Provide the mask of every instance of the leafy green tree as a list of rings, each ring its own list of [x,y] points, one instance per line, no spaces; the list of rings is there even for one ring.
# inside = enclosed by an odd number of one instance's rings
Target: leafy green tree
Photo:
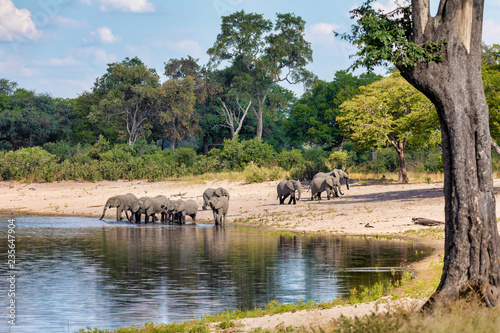
[[[242,69],[236,79],[239,89],[246,92],[252,99],[251,107],[256,119],[256,137],[261,140],[263,131],[263,116],[267,99],[272,87],[279,82],[286,81],[292,84],[309,81],[313,75],[304,68],[312,59],[312,50],[309,43],[304,39],[305,23],[302,19],[291,14],[278,14],[274,26],[271,21],[264,19],[262,15],[253,13],[246,14],[243,10],[227,16],[222,17],[221,31],[218,35],[213,47],[206,52],[210,55],[210,63],[217,65],[224,61],[230,61],[232,65]]]
[[[344,138],[340,131],[336,118],[339,113],[339,107],[345,101],[359,93],[359,87],[370,84],[382,77],[373,73],[366,73],[356,76],[346,71],[337,71],[333,81],[329,83],[319,80],[303,95],[298,104],[296,104],[286,122],[286,132],[296,146],[304,143],[321,146],[329,150],[334,147],[341,148],[344,142]]]
[[[137,139],[141,136],[145,135],[145,131],[150,128],[153,121],[156,120],[160,110],[160,97],[162,90],[159,81],[159,77],[154,69],[149,69],[137,58],[131,59],[127,58],[120,63],[112,63],[108,65],[107,73],[97,79],[94,85],[93,93],[101,97],[98,103],[91,106],[91,112],[88,117],[96,122],[101,119],[111,120],[112,119],[116,120],[120,127],[117,129],[122,136],[127,138],[128,144],[132,147]]]
[[[482,83],[481,66],[481,52],[484,0],[440,0],[437,15],[431,15],[428,0],[412,0],[410,6],[403,6],[389,14],[373,9],[370,0],[351,12],[357,23],[352,28],[351,33],[342,36],[358,47],[357,57],[354,66],[372,67],[391,62],[400,70],[402,76],[431,100],[436,107],[441,127],[444,171],[445,219],[445,251],[443,271],[439,287],[424,307],[431,306],[436,300],[449,301],[465,297],[471,294],[479,295],[488,306],[497,306],[500,301],[500,270],[499,237],[496,217],[491,158],[492,141],[489,129],[488,108]]]
[[[196,100],[194,89],[194,79],[189,75],[181,79],[171,79],[163,83],[161,94],[159,99],[160,103],[161,111],[159,115],[160,123],[163,129],[161,133],[163,137],[167,137],[171,143],[171,147],[175,149],[179,141],[188,135],[194,136],[198,130],[198,120],[195,116],[194,107]]]
[[[54,98],[47,94],[40,94],[21,88],[19,88],[7,95],[3,94],[0,95],[1,106],[0,111],[0,140],[8,141],[12,148],[16,149],[41,145],[47,142],[51,142],[68,139],[72,129],[73,110],[71,101],[67,99]]]
[[[399,174],[399,181],[403,183],[409,183],[406,169],[405,150],[408,144],[412,144],[417,148],[424,146],[437,144],[440,138],[438,130],[439,126],[436,112],[431,102],[421,93],[402,78],[398,72],[389,77],[360,88],[360,94],[345,102],[341,106],[337,120],[344,132],[350,136],[350,140],[357,144],[362,149],[372,149],[384,147],[389,143],[395,150],[398,156]]]
[[[500,148],[496,143],[500,142],[500,44],[494,44],[490,46],[483,44],[482,60],[482,76],[486,99],[488,105],[490,130],[494,145],[495,150],[500,154]]]

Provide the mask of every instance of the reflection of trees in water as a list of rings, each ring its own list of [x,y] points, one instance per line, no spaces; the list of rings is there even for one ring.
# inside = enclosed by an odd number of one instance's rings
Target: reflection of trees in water
[[[274,236],[262,231],[231,227],[222,228],[200,227],[195,225],[177,226],[154,225],[128,226],[120,226],[80,231],[69,229],[42,230],[18,241],[19,249],[31,260],[46,258],[61,260],[70,256],[83,256],[96,267],[97,281],[103,293],[109,296],[124,295],[117,303],[151,297],[161,297],[171,308],[200,307],[201,298],[204,302],[221,303],[222,308],[251,308],[265,304],[273,299],[289,295],[292,303],[299,299],[317,299],[318,288],[333,288],[343,292],[360,285],[371,285],[383,276],[390,276],[390,273],[371,274],[367,279],[367,273],[349,274],[341,270],[351,267],[381,267],[394,266],[394,259],[410,262],[416,259],[415,247],[410,243],[399,241],[379,241],[364,237],[353,238],[315,237],[306,236],[284,237]]]

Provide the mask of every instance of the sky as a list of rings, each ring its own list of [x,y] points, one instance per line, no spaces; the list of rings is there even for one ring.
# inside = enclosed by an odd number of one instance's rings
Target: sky
[[[316,0],[302,1],[280,0],[189,0],[175,1],[145,0],[0,0],[0,77],[17,82],[18,86],[41,93],[50,93],[53,97],[74,98],[91,88],[96,79],[104,74],[109,63],[120,62],[126,58],[138,57],[149,67],[163,74],[165,62],[190,56],[199,60],[201,66],[208,62],[207,50],[213,46],[221,26],[221,17],[242,10],[263,15],[265,19],[275,21],[277,13],[294,13],[306,22],[305,39],[310,42],[313,52],[313,62],[306,67],[323,81],[332,81],[336,71],[347,69],[352,63],[350,56],[356,51],[350,44],[335,37],[332,31],[348,32],[353,23],[348,12],[365,0]],[[487,0],[485,6],[483,40],[486,44],[500,43],[500,0]],[[374,4],[383,9],[394,8],[394,0],[380,0]],[[287,87],[299,95],[303,92],[301,84]],[[437,8],[439,0],[431,0],[431,8]],[[161,81],[167,80],[162,74]]]

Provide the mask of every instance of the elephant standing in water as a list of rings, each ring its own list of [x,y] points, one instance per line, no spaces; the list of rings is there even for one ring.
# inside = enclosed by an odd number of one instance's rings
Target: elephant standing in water
[[[228,201],[230,198],[230,196],[227,190],[221,187],[216,188],[218,189],[210,188],[208,188],[204,191],[203,196],[204,203],[202,207],[203,211],[209,207],[209,201],[212,197],[216,196],[217,197],[226,197]]]
[[[107,201],[104,207],[102,215],[100,218],[101,221],[104,217],[105,213],[108,208],[111,208],[116,207],[116,220],[121,222],[122,218],[122,212],[126,209],[125,207],[132,202],[138,199],[137,198],[134,194],[133,194],[129,193],[125,195],[118,195],[110,197]]]
[[[280,203],[280,204],[284,204],[285,199],[290,195],[290,199],[288,203],[289,205],[293,200],[293,204],[296,204],[296,200],[300,200],[301,194],[301,185],[300,181],[294,180],[282,180],[277,186],[277,193]],[[295,193],[297,190],[298,194],[297,198],[295,197]]]
[[[215,223],[215,225],[225,225],[226,221],[226,217],[228,210],[229,204],[229,200],[225,197],[219,197],[213,196],[209,201],[209,205],[211,208],[213,212]]]
[[[155,213],[161,214],[161,221],[164,222],[165,218],[165,213],[161,205],[165,205],[169,200],[165,195],[159,195],[153,198],[149,197],[142,197],[129,204],[126,211],[127,218],[132,222],[128,215],[128,210],[137,217],[135,219],[137,223],[139,223],[141,214],[145,215],[144,221],[147,223],[149,222],[149,218],[151,217],[153,223],[156,219]]]
[[[172,217],[173,222],[180,224],[185,224],[186,220],[186,215],[192,218],[194,225],[196,222],[196,216],[198,209],[198,204],[193,200],[177,200],[170,206],[173,218]]]
[[[327,191],[327,199],[330,200],[330,195],[327,190],[334,191],[337,198],[339,193],[343,195],[340,188],[340,183],[338,178],[331,176],[327,176],[326,178],[316,177],[311,182],[311,201],[314,200],[315,196],[321,201],[321,192]]]

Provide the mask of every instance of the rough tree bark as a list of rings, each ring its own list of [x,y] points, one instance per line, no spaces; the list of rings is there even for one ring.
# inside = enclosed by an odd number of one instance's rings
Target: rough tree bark
[[[491,143],[488,120],[488,110],[484,93],[481,75],[481,49],[484,0],[441,0],[438,12],[435,17],[431,17],[429,10],[429,0],[412,0],[413,36],[415,44],[424,45],[428,41],[438,42],[446,40],[443,62],[423,62],[414,67],[406,67],[396,64],[404,77],[431,100],[437,109],[441,127],[445,179],[444,184],[445,206],[445,249],[444,266],[440,284],[428,303],[430,306],[435,300],[450,301],[463,297],[471,292],[478,293],[488,306],[497,306],[499,302],[500,273],[499,260],[499,238],[496,219],[491,162]]]
[[[405,143],[403,142],[391,139],[390,141],[393,146],[395,149],[398,156],[398,163],[399,175],[398,182],[403,183],[409,183],[409,179],[407,173],[406,167],[405,152]]]

